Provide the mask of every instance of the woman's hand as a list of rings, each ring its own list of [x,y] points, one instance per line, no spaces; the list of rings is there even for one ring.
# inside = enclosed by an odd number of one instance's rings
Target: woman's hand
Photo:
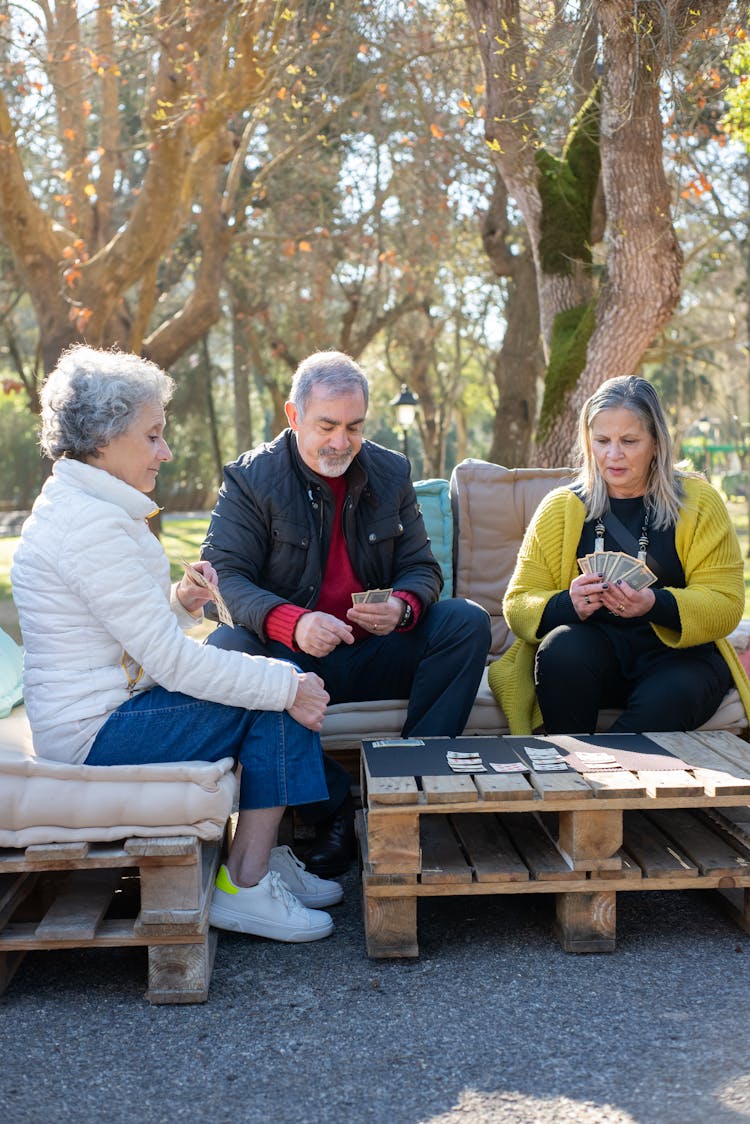
[[[218,589],[218,577],[212,565],[206,561],[199,561],[192,566],[204,578],[208,585],[197,584],[190,576],[187,570],[176,589],[176,595],[181,604],[189,613],[196,615],[207,602],[214,600]]]
[[[635,590],[623,580],[608,586],[602,594],[602,604],[616,616],[624,618],[635,618],[642,617],[651,609],[655,602],[655,595],[652,589]]]
[[[322,726],[329,697],[324,687],[323,679],[313,673],[300,673],[297,692],[294,702],[288,709],[289,715],[302,725],[315,732],[319,732]]]
[[[570,598],[576,613],[582,621],[588,618],[604,604],[604,595],[608,590],[608,586],[599,574],[583,574],[573,580],[569,589]]]

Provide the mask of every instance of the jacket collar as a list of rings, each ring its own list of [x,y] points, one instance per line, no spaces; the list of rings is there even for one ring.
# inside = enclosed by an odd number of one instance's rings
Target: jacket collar
[[[364,442],[360,451],[352,462],[345,475],[347,483],[347,491],[356,497],[360,495],[365,488],[368,480],[368,474],[366,466],[366,448],[367,442]],[[296,437],[293,430],[287,429],[288,443],[293,462],[297,473],[304,479],[307,487],[320,487],[325,478],[314,472],[304,461],[299,452]]]
[[[73,487],[92,497],[117,505],[135,520],[144,519],[155,513],[159,509],[152,498],[134,488],[105,470],[74,459],[63,458],[54,463],[52,471],[52,479],[64,485]]]

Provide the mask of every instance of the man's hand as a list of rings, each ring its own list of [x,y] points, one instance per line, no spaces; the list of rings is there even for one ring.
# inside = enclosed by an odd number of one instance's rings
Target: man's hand
[[[297,693],[293,704],[288,709],[289,715],[306,728],[316,732],[321,730],[329,697],[325,690],[323,680],[314,673],[300,673]]]
[[[215,595],[218,591],[218,576],[212,565],[206,561],[200,561],[192,565],[210,584],[211,588],[205,588],[193,582],[186,571],[176,589],[176,595],[182,606],[190,613],[194,615],[200,611],[207,602],[215,600]]]
[[[319,658],[327,655],[341,643],[352,644],[354,640],[352,627],[333,616],[326,613],[313,611],[302,615],[297,622],[294,634],[294,639],[298,647],[306,653]]]
[[[404,599],[391,596],[387,602],[357,604],[347,611],[347,617],[350,621],[375,635],[380,636],[388,635],[398,627],[404,611]]]

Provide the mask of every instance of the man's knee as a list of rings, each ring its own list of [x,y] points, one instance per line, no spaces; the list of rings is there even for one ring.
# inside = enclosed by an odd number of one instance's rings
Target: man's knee
[[[225,650],[243,652],[249,654],[264,654],[263,646],[256,636],[242,626],[231,627],[220,623],[217,628],[206,637],[205,643]]]
[[[461,598],[452,598],[436,602],[428,609],[428,619],[433,626],[447,636],[455,636],[475,645],[479,649],[484,648],[485,655],[491,643],[491,624],[490,617],[486,610],[476,602]]]

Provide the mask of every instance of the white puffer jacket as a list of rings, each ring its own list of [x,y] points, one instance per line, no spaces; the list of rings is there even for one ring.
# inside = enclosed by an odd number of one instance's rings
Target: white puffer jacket
[[[12,564],[11,579],[24,642],[24,697],[38,755],[74,763],[84,762],[95,736],[110,714],[136,691],[144,691],[155,684],[199,698],[245,708],[282,711],[292,705],[297,693],[297,674],[291,664],[202,645],[182,633],[199,622],[180,606],[170,582],[169,563],[160,544],[148,528],[146,517],[154,512],[153,500],[104,470],[75,460],[57,461],[26,522]]]

